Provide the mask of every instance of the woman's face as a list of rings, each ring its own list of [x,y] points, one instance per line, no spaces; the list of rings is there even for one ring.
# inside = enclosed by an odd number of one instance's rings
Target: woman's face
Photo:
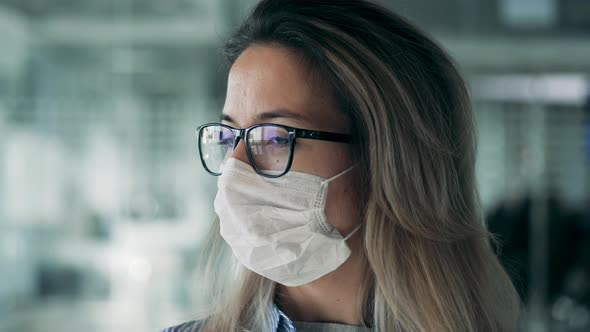
[[[347,119],[337,108],[332,94],[313,77],[297,55],[285,48],[266,46],[252,46],[245,50],[234,63],[229,73],[227,91],[222,117],[224,123],[237,128],[242,128],[261,123],[275,123],[299,128],[340,133],[348,133],[349,124]],[[352,163],[349,144],[307,139],[296,139],[291,171],[303,172],[329,178],[350,167]],[[327,221],[345,236],[360,222],[358,199],[354,184],[357,173],[353,170],[329,183],[325,210]],[[249,164],[242,139],[231,156]]]

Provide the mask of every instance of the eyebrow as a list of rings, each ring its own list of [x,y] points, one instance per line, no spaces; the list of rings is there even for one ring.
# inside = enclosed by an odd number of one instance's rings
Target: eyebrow
[[[284,108],[276,109],[258,114],[255,119],[259,121],[269,120],[279,118],[289,118],[297,120],[309,122],[308,121],[307,117],[299,113],[294,112]],[[222,113],[221,118],[222,121],[227,121],[231,122],[236,123],[234,119],[230,116],[228,114]]]

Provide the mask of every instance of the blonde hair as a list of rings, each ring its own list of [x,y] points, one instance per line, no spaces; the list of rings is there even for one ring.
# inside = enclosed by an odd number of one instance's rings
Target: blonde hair
[[[362,301],[357,308],[376,331],[449,331],[516,331],[519,312],[519,300],[512,284],[489,244],[494,239],[487,231],[479,202],[474,173],[476,146],[474,125],[468,92],[464,81],[447,53],[421,30],[394,13],[376,4],[364,0],[328,1],[263,0],[259,3],[224,47],[223,53],[230,66],[247,47],[255,45],[292,49],[304,59],[309,67],[334,95],[342,112],[352,120],[351,134],[355,137],[354,156],[363,174],[362,182],[363,242],[366,258],[366,279],[360,289]],[[273,303],[275,283],[243,268],[236,274],[224,272],[223,259],[231,260],[226,266],[237,266],[220,237],[216,221],[213,230],[208,262],[209,275],[222,291],[212,293],[216,304],[204,324],[203,331],[270,330],[268,312]]]

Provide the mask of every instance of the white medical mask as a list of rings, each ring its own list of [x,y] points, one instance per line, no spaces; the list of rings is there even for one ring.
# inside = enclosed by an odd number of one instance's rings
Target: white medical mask
[[[360,225],[345,238],[333,227],[326,222],[325,207],[328,183],[351,170],[354,166],[328,179],[306,173],[291,171],[278,178],[265,178],[255,173],[251,166],[234,158],[229,158],[224,166],[223,173],[218,180],[218,191],[213,204],[220,221],[220,232],[225,241],[229,244],[237,260],[247,268],[273,281],[288,286],[299,286],[317,279],[333,271],[346,261],[351,252],[345,241],[359,229]]]

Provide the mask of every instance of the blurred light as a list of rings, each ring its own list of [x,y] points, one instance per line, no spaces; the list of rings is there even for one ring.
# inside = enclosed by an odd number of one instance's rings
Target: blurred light
[[[157,217],[160,210],[160,205],[158,201],[154,196],[147,193],[141,192],[143,193],[129,194],[126,202],[125,207],[124,215],[136,219],[153,219]]]
[[[67,167],[65,152],[59,142],[48,137],[25,131],[15,132],[3,137],[5,150],[3,159],[4,167],[0,171],[0,177],[4,179],[2,206],[6,217],[12,222],[26,222],[30,223],[47,222],[61,222],[60,218],[64,213],[66,204],[65,199],[65,191]]]
[[[587,308],[586,308],[582,306],[577,306],[571,313],[569,321],[569,325],[574,328],[580,328],[585,327],[589,324],[590,320],[590,314]]]
[[[138,282],[146,282],[150,279],[152,272],[152,267],[151,263],[147,260],[143,258],[134,258],[130,263],[128,269],[128,275],[131,280]]]
[[[574,306],[574,302],[570,297],[566,296],[561,296],[554,304],[552,308],[552,315],[555,320],[562,321],[567,321],[568,315],[572,310]]]
[[[1,236],[0,239],[2,239],[2,246],[0,246],[1,252],[0,251],[1,256],[5,257],[10,260],[16,259],[23,255],[25,251],[25,242],[22,235],[20,233],[12,232],[7,232]]]
[[[552,316],[555,320],[567,323],[571,328],[576,328],[576,329],[585,327],[590,324],[590,311],[585,307],[581,304],[576,302],[575,300],[568,296],[561,296],[554,304],[552,308]]]
[[[538,102],[555,103],[580,106],[585,103],[590,87],[587,76],[582,75],[566,74],[529,75],[519,74],[513,75],[488,75],[484,78],[477,78],[473,80],[472,89],[475,97],[482,98],[488,100],[509,101]]]
[[[556,21],[557,17],[556,0],[500,0],[500,14],[506,25],[516,27],[525,27],[529,28],[536,27],[551,27]]]
[[[86,153],[86,159],[83,163],[83,177],[80,182],[83,184],[82,189],[89,203],[95,210],[104,213],[115,215],[120,212],[121,197],[128,191],[134,179],[133,173],[127,159],[121,152],[120,145],[112,138],[113,134],[107,131],[102,131],[98,130],[90,135],[89,141]]]
[[[11,11],[3,7],[0,7],[0,40],[2,40],[2,56],[0,56],[0,76],[16,77],[21,74],[27,64],[29,52],[29,44],[32,39],[30,28],[25,17],[20,14]]]

